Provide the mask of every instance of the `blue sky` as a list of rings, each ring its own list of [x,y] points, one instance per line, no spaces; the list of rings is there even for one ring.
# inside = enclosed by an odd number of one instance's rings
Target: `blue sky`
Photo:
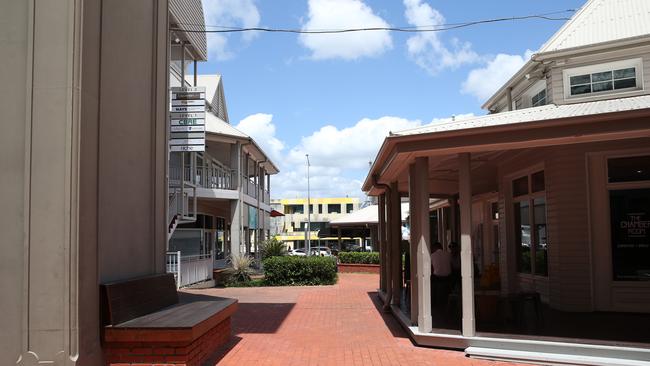
[[[198,66],[201,74],[222,74],[231,123],[254,137],[283,171],[272,179],[273,198],[304,196],[306,188],[304,154],[309,152],[312,163],[312,196],[361,196],[359,187],[367,171],[367,162],[373,159],[384,137],[390,131],[438,122],[453,115],[485,114],[480,107],[486,97],[520,67],[533,50],[537,50],[565,21],[522,20],[475,26],[446,32],[413,34],[374,32],[359,34],[307,36],[261,33],[209,35],[209,61]],[[580,8],[585,0],[514,1],[424,0],[204,0],[206,24],[245,27],[256,26],[280,28],[341,28],[371,26],[408,26],[463,22],[484,19],[545,13]],[[573,13],[562,13],[554,16],[569,16]]]

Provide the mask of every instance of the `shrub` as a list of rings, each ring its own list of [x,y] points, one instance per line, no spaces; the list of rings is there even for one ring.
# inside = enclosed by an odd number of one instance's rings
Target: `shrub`
[[[311,256],[307,257],[289,256],[279,257],[277,256],[268,258],[263,261],[263,265],[265,274],[265,283],[270,286],[318,285],[328,285],[335,284],[337,278],[336,269],[336,260],[332,257]]]
[[[244,282],[229,282],[224,285],[227,287],[261,287],[266,286],[265,281],[262,279],[252,279],[252,280]]]
[[[379,264],[379,252],[342,252],[338,254],[340,263],[349,264]]]
[[[247,255],[239,254],[232,254],[228,260],[228,262],[232,266],[225,271],[228,277],[226,281],[228,283],[243,283],[252,281],[250,276],[252,271],[251,267],[253,264],[254,260]]]
[[[280,241],[275,238],[271,238],[262,242],[260,248],[261,255],[262,259],[264,259],[276,256],[283,256],[287,254],[287,248],[285,244],[281,241]]]

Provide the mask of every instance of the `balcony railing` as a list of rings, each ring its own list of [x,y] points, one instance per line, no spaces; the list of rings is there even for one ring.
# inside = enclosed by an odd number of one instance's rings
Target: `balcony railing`
[[[267,204],[270,204],[270,192],[267,190],[262,188],[257,184],[244,175],[242,175],[241,178],[244,183],[243,186],[243,193],[244,193],[251,197],[256,198],[259,196],[260,201]]]
[[[184,167],[182,175],[180,167],[170,167],[170,181],[171,185],[180,184],[181,174],[185,182],[185,183],[198,187],[212,189],[217,189],[236,190],[237,188],[235,179],[236,175],[235,171],[226,167],[215,164],[195,167]]]

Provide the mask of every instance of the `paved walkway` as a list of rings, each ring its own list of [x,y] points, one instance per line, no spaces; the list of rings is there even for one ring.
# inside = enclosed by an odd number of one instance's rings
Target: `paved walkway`
[[[507,364],[466,358],[463,352],[433,349],[414,346],[392,316],[381,314],[376,292],[378,276],[369,274],[340,274],[339,284],[333,286],[311,287],[239,288],[191,290],[196,293],[238,298],[241,306],[233,319],[233,339],[228,346],[214,361],[217,365],[303,365],[479,365],[494,366]]]

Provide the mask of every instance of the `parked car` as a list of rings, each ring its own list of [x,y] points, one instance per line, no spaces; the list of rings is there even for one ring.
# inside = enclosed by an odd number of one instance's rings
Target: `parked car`
[[[290,256],[306,256],[305,249],[301,248],[297,248],[299,249],[292,249],[289,253]]]
[[[311,247],[311,254],[313,255],[328,256],[332,256],[332,252],[330,248],[319,246],[321,247],[316,246],[318,247]]]

